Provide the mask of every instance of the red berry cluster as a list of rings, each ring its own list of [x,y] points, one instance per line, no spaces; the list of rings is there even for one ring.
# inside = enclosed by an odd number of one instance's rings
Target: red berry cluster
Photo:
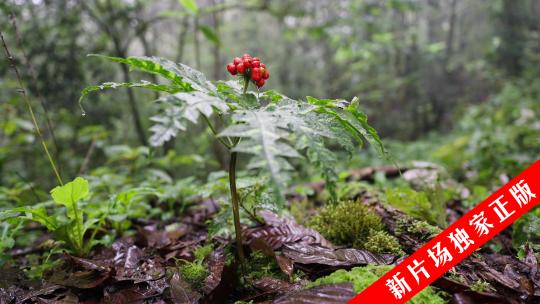
[[[244,54],[242,58],[236,57],[234,58],[232,63],[228,64],[227,67],[228,72],[232,75],[236,75],[238,74],[246,79],[251,79],[255,85],[259,88],[263,87],[266,81],[270,76],[269,72],[266,68],[266,65],[260,61],[259,57],[252,57],[248,54]]]

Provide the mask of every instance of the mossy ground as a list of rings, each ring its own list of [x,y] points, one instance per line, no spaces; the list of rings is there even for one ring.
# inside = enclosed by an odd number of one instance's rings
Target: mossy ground
[[[309,286],[315,286],[327,284],[345,283],[349,282],[353,284],[353,288],[355,292],[359,293],[373,283],[380,277],[393,268],[393,265],[383,265],[381,266],[369,265],[365,267],[355,267],[349,271],[339,270],[325,277],[319,278]],[[444,293],[441,292],[432,287],[427,287],[406,303],[411,304],[444,304],[448,302],[444,298]]]
[[[351,245],[355,248],[368,250],[377,253],[392,253],[400,255],[404,254],[396,238],[386,232],[380,217],[362,203],[357,201],[346,201],[335,204],[326,206],[319,210],[319,213],[308,221],[307,225],[319,232],[331,241],[338,245]]]

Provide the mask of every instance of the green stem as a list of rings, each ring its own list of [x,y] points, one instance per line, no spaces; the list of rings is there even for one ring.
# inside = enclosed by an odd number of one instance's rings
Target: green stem
[[[242,271],[244,274],[245,257],[243,249],[242,240],[242,230],[240,222],[239,206],[239,202],[237,190],[236,185],[236,168],[237,152],[232,152],[231,155],[229,167],[229,182],[233,212],[235,230],[235,234],[237,250],[239,261],[241,265]]]
[[[48,149],[43,136],[40,129],[32,107],[30,101],[22,84],[22,81],[18,69],[5,41],[2,33],[0,31],[0,38],[1,38],[6,55],[16,75],[18,81],[19,89],[22,95],[31,117],[34,127],[36,133],[40,139],[42,145],[49,162],[60,185],[63,185],[63,182],[58,171],[54,161]]]
[[[247,91],[249,84],[249,79],[250,78],[246,77],[245,76],[244,81],[243,94],[246,94],[247,92]]]
[[[227,138],[229,141],[229,143],[227,143],[221,138],[217,136],[217,132],[208,118],[204,115],[202,115],[210,129],[214,135],[217,139],[219,141],[225,146],[229,149],[233,148],[232,147],[232,143],[231,143],[229,138],[227,136]]]

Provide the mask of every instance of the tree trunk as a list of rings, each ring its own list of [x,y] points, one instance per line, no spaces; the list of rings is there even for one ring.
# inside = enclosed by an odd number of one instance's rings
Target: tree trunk
[[[147,145],[147,141],[143,125],[142,124],[139,111],[137,106],[135,97],[132,88],[127,88],[128,95],[128,99],[131,112],[133,121],[138,138],[141,145]],[[131,82],[130,78],[129,71],[128,67],[126,65],[122,65],[122,70],[124,82]],[[125,57],[125,55],[120,55],[121,57]]]

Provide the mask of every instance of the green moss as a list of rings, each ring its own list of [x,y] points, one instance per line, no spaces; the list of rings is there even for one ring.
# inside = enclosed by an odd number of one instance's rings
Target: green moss
[[[385,231],[374,231],[372,230],[365,244],[364,245],[364,249],[372,252],[379,253],[392,253],[398,255],[405,255],[405,252],[402,250],[398,241],[395,237],[389,234]]]
[[[371,185],[365,183],[359,182],[346,182],[338,184],[337,194],[339,199],[346,200],[353,200],[357,198],[362,194],[368,191],[372,193],[376,193]]]
[[[393,268],[393,266],[387,265],[379,266],[369,265],[365,267],[355,267],[349,271],[339,270],[325,277],[320,278],[308,286],[310,287],[327,284],[345,283],[349,282],[353,284],[353,288],[355,292],[359,293],[365,289],[373,283],[380,277]],[[438,291],[432,287],[427,287],[422,291],[406,303],[413,304],[444,304],[448,302],[443,299],[443,293]]]
[[[442,232],[442,229],[436,226],[431,225],[425,221],[416,220],[411,218],[401,218],[397,220],[397,225],[395,231],[395,235],[412,234],[419,238],[424,240],[432,238]]]
[[[479,281],[475,281],[471,286],[470,284],[470,289],[477,292],[485,292],[491,290],[492,288],[489,282],[487,282],[483,280],[477,280]]]
[[[180,271],[183,278],[195,288],[200,288],[208,275],[208,271],[203,264],[204,259],[213,251],[213,247],[210,243],[209,245],[198,247],[194,250],[195,261],[191,262],[186,262],[181,266]]]
[[[461,283],[466,284],[466,281],[464,277],[460,274],[452,270],[450,270],[448,275],[451,280]]]
[[[287,277],[283,274],[278,266],[274,257],[269,257],[260,252],[257,251],[252,253],[248,260],[246,264],[246,278],[248,282],[264,277],[271,277],[281,279],[287,279]]]
[[[202,286],[203,282],[208,275],[208,271],[202,263],[194,262],[190,262],[192,263],[187,263],[183,265],[180,269],[183,278],[195,288],[199,288]]]
[[[377,253],[389,252],[398,254],[403,253],[396,238],[388,233],[384,232],[384,226],[379,216],[374,213],[366,206],[359,202],[347,201],[332,205],[328,205],[321,209],[317,215],[313,217],[308,221],[307,225],[319,232],[326,238],[338,245],[351,245],[355,248],[368,250]]]
[[[213,250],[213,248],[212,244],[208,244],[210,245],[200,246],[202,247],[197,247],[194,251],[195,260],[199,261],[203,261]]]
[[[416,191],[409,187],[402,187],[388,188],[385,193],[387,202],[393,206],[401,210],[409,215],[418,219],[424,220],[434,225],[442,227],[446,226],[446,208],[445,202],[447,201],[445,193],[441,187],[438,186],[433,189],[429,188],[424,191]]]

